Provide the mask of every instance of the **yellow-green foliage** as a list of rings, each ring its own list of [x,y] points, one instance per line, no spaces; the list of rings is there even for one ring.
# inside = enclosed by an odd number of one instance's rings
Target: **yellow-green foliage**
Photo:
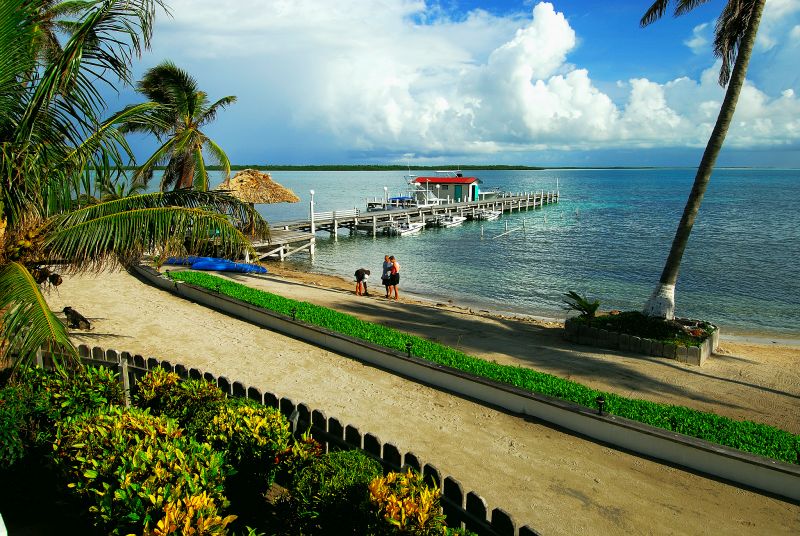
[[[146,527],[142,536],[215,536],[227,534],[227,526],[237,518],[233,515],[222,517],[218,512],[218,506],[214,498],[205,492],[167,503],[164,508],[164,516],[152,529]]]
[[[270,478],[274,477],[279,454],[289,448],[292,439],[288,420],[276,409],[259,405],[245,399],[231,399],[225,404],[219,406],[217,412],[207,424],[203,435],[214,448],[227,454],[228,461],[239,470],[257,470]]]
[[[375,478],[369,485],[370,501],[381,520],[385,522],[382,528],[378,527],[378,534],[406,534],[418,536],[440,535],[445,533],[445,516],[441,514],[441,494],[439,488],[426,485],[421,475],[409,469],[405,473],[391,472],[384,477]]]
[[[226,399],[224,393],[214,385],[203,380],[183,380],[175,373],[156,368],[138,381],[134,401],[137,406],[143,408],[149,408],[154,415],[163,415],[176,419],[180,425],[193,435],[197,434],[217,410],[217,406]],[[199,441],[205,441],[204,437],[196,437]]]
[[[195,495],[205,493],[218,505],[226,505],[223,489],[225,474],[223,457],[206,444],[200,444],[184,435],[173,419],[153,416],[142,410],[111,407],[104,412],[84,415],[64,423],[58,429],[54,446],[54,457],[73,492],[84,501],[95,523],[110,534],[141,533],[144,528],[165,517],[165,508],[170,504]]]

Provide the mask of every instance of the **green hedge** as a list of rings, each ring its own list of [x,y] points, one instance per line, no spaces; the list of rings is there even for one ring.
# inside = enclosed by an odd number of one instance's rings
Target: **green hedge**
[[[411,352],[414,356],[539,394],[550,396],[591,408],[597,408],[596,397],[602,394],[605,399],[605,410],[613,414],[650,425],[786,462],[800,465],[800,436],[768,425],[733,419],[684,407],[626,398],[615,394],[598,391],[578,383],[527,368],[492,363],[466,354],[455,349],[323,307],[282,297],[208,274],[190,271],[169,272],[171,278],[221,293],[244,302],[290,316],[295,315],[298,320],[389,348],[405,352],[407,343],[412,343]]]

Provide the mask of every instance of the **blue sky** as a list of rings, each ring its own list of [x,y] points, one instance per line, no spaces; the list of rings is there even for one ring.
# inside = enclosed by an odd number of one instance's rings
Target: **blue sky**
[[[235,94],[239,100],[206,129],[236,164],[273,164],[368,163],[578,165],[696,165],[716,117],[724,91],[716,83],[718,68],[710,49],[714,22],[724,2],[713,0],[680,18],[667,17],[644,30],[637,23],[650,1],[568,1],[393,0],[171,0],[172,17],[159,17],[152,49],[135,66],[135,75],[167,58],[191,72],[212,99]],[[720,165],[800,167],[800,80],[795,58],[800,57],[800,0],[768,0],[747,80]],[[148,140],[134,140],[140,158],[154,147]],[[123,91],[116,106],[139,99],[132,91]]]

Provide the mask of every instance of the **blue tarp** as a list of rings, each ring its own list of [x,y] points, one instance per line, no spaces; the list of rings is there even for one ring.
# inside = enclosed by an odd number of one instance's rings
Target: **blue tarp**
[[[254,273],[263,274],[268,273],[267,269],[258,265],[246,263],[238,263],[225,259],[210,257],[205,257],[190,256],[186,257],[170,257],[163,263],[166,265],[174,265],[191,266],[192,269],[214,271],[225,271],[243,273]]]

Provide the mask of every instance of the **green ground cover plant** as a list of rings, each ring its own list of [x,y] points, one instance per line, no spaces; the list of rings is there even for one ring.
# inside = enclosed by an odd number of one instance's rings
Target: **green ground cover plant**
[[[596,398],[601,395],[605,398],[605,411],[636,421],[789,463],[800,464],[800,436],[768,425],[746,421],[737,421],[729,418],[684,407],[627,398],[611,393],[604,393],[575,382],[526,368],[492,363],[431,341],[358,319],[353,316],[312,304],[289,299],[208,274],[190,271],[168,273],[173,280],[181,281],[223,294],[250,304],[293,317],[298,320],[405,353],[407,343],[411,343],[411,352],[414,356],[536,393],[550,396],[591,408],[597,408]]]

